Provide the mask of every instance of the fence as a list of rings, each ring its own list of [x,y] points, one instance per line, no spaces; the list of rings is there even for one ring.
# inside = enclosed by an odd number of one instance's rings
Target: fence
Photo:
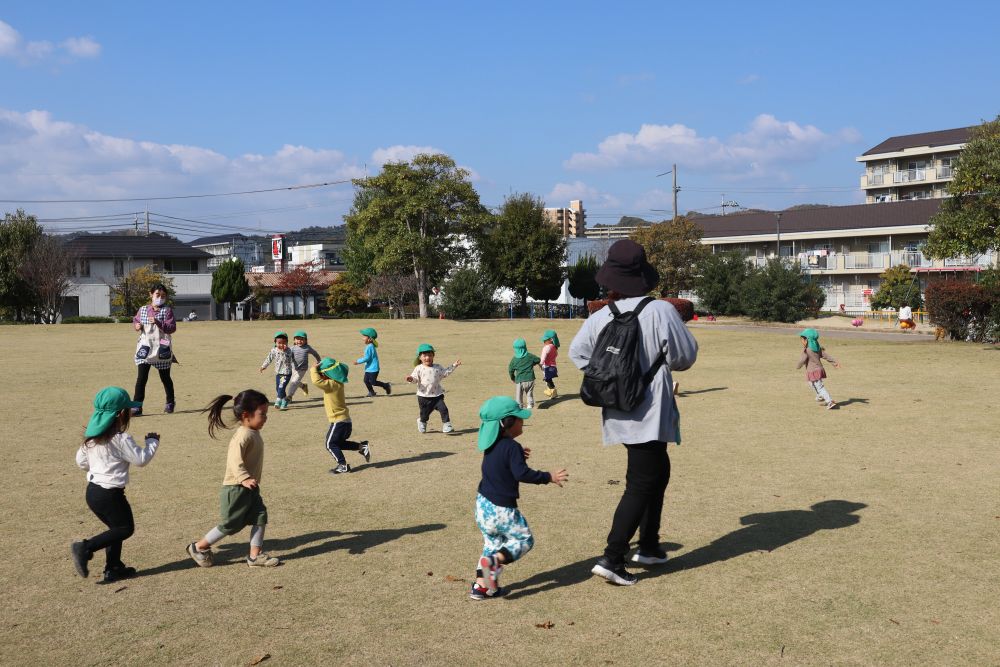
[[[898,312],[894,310],[877,310],[845,308],[837,313],[837,314],[855,318],[860,318],[866,320],[873,320],[891,326],[898,326]],[[912,317],[913,321],[918,324],[930,324],[929,316],[927,311],[919,310],[912,310]]]

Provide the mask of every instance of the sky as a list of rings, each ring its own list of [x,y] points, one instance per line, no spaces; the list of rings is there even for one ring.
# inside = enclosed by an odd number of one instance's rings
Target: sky
[[[219,233],[292,231],[310,225],[340,225],[354,195],[350,180],[377,173],[386,161],[405,160],[420,152],[445,152],[464,168],[487,206],[498,207],[511,193],[534,193],[552,207],[583,198],[590,224],[616,222],[624,214],[656,220],[671,216],[671,175],[657,176],[677,165],[680,210],[719,213],[721,202],[774,210],[805,203],[861,204],[859,155],[890,136],[974,125],[999,115],[1000,5],[990,2],[925,2],[859,4],[782,2],[507,2],[503,6],[464,2],[133,3],[95,2],[4,3],[0,8],[0,201],[4,212],[24,208],[52,231],[100,231],[130,225],[150,211],[152,227],[187,239]],[[326,183],[333,185],[225,196],[204,196]]]

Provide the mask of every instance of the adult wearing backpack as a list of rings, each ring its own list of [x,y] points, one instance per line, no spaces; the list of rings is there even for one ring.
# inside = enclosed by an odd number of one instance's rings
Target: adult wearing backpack
[[[666,448],[668,442],[679,442],[678,412],[673,394],[671,372],[688,369],[696,361],[698,346],[672,304],[645,296],[660,282],[658,272],[647,260],[644,247],[624,238],[613,244],[595,280],[608,289],[609,304],[589,316],[570,345],[569,355],[574,364],[586,373],[581,395],[589,404],[602,406],[603,441],[605,445],[624,444],[628,458],[625,490],[614,514],[604,554],[591,571],[617,585],[632,585],[638,579],[625,568],[630,540],[639,530],[639,550],[630,560],[645,565],[666,563],[667,556],[660,546],[659,533],[664,494],[670,477],[670,463]],[[630,368],[619,368],[614,374],[626,379],[615,389],[599,379],[625,358]],[[601,345],[597,343],[605,328],[615,320],[616,324],[605,335]],[[606,343],[616,336],[626,347]],[[634,349],[627,344],[632,333],[637,336]],[[634,318],[639,327],[637,332],[630,321]],[[640,382],[642,390],[637,393],[634,386]]]

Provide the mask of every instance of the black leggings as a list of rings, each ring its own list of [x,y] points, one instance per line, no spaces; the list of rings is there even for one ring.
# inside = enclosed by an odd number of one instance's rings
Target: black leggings
[[[142,403],[144,401],[146,384],[148,380],[151,366],[147,364],[140,364],[137,366],[138,372],[133,397],[133,401]],[[170,374],[170,366],[165,369],[158,369],[159,376],[164,388],[166,396],[166,403],[175,403],[174,386]]]
[[[659,547],[659,533],[664,496],[670,478],[670,464],[665,442],[653,441],[641,444],[626,444],[628,460],[625,490],[615,512],[604,555],[614,564],[623,564],[629,549],[629,543],[638,528],[639,534],[639,547],[641,551],[654,553]]]
[[[86,501],[89,508],[102,522],[108,526],[108,530],[84,541],[89,556],[102,549],[107,550],[105,571],[124,566],[121,560],[122,542],[134,533],[134,523],[132,511],[123,488],[107,489],[91,482],[86,488]]]
[[[450,422],[450,417],[449,412],[444,400],[444,395],[443,394],[433,397],[428,397],[418,396],[419,416],[421,422],[427,422],[432,411],[436,410],[441,414],[442,422],[446,423]]]
[[[379,374],[378,372],[364,372],[364,383],[368,391],[369,395],[373,395],[375,386],[380,387],[388,393],[390,391],[390,387],[388,383],[378,381],[377,379]]]

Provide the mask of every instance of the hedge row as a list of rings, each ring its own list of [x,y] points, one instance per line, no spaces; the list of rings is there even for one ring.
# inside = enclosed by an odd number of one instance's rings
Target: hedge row
[[[674,298],[662,298],[662,300],[672,304],[678,312],[684,322],[692,320],[695,313],[692,301],[684,299]],[[587,301],[587,306],[589,313],[592,314],[606,305],[610,302],[606,299],[600,300]]]
[[[1000,341],[1000,285],[987,283],[982,284],[956,280],[954,281],[936,281],[929,284],[925,292],[925,302],[931,323],[946,330],[952,340],[965,340],[992,343]]]

